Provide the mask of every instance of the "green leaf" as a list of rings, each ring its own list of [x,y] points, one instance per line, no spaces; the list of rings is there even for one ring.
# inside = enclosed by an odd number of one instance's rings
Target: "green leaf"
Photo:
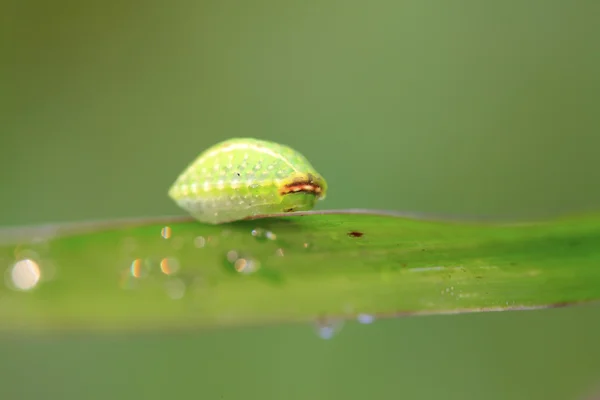
[[[0,230],[0,264],[6,267],[6,285],[0,287],[0,324],[3,329],[141,329],[215,327],[233,325],[314,321],[320,318],[353,318],[364,313],[379,318],[389,316],[537,308],[571,304],[600,298],[600,215],[565,218],[553,221],[521,224],[490,224],[428,220],[362,211],[309,212],[291,216],[280,216],[215,226],[179,218],[109,222]]]

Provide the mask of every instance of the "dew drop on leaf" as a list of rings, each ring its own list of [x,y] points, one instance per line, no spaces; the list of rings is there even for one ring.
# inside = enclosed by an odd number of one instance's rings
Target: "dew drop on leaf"
[[[332,338],[340,332],[343,326],[343,320],[326,318],[322,318],[317,321],[315,326],[316,332],[319,337],[323,339],[327,340]]]

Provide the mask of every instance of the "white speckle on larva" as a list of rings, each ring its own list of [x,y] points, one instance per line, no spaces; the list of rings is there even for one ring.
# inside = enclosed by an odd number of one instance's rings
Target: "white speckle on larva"
[[[231,163],[227,165],[227,169],[232,169],[233,167],[233,166]]]
[[[210,191],[211,187],[210,183],[207,181],[203,183],[203,188],[205,192],[206,192]]]
[[[246,183],[247,186],[251,186],[253,184],[253,180],[252,179],[248,179],[246,182]]]
[[[273,170],[273,165],[269,165],[268,168],[268,170]]]
[[[248,160],[249,156],[248,153],[245,153],[243,158],[245,159],[243,160]]]
[[[195,194],[197,194],[198,190],[197,184],[196,183],[192,183],[191,186],[191,191]]]
[[[189,193],[188,186],[186,185],[182,185],[181,188],[181,190],[184,195],[188,195]]]
[[[220,176],[222,177],[226,175],[226,171],[225,170],[221,170],[219,173],[219,177]]]
[[[233,154],[229,154],[228,158],[230,161],[233,160],[234,157]]]
[[[213,171],[218,171],[220,167],[219,163],[216,163],[213,168],[215,170]]]
[[[258,170],[260,170],[262,167],[263,166],[259,163],[255,165],[255,169]]]
[[[223,190],[225,186],[225,184],[224,179],[223,181],[222,179],[218,181],[217,184],[218,189]]]
[[[204,166],[201,170],[202,173],[206,173],[207,171],[207,170]]]

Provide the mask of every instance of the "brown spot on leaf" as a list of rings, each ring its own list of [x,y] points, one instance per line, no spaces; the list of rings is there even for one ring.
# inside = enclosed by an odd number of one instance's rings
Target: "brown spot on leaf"
[[[357,231],[350,231],[349,233],[348,231],[348,236],[351,237],[361,237],[365,234],[363,232]]]

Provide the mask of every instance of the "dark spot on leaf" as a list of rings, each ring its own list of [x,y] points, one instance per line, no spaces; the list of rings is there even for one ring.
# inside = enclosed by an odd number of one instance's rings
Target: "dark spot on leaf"
[[[323,312],[322,312],[317,316],[316,321],[316,323],[320,325],[326,323],[328,319],[327,316],[327,314]]]
[[[475,276],[475,278],[480,279],[484,278],[482,277],[484,276]]]
[[[348,231],[348,236],[351,237],[361,237],[365,234],[363,232],[357,231],[350,231],[349,233]]]
[[[287,208],[289,209],[285,209],[284,212],[292,212],[295,210],[292,208]]]
[[[236,173],[238,177],[241,176],[239,172],[237,173]]]

